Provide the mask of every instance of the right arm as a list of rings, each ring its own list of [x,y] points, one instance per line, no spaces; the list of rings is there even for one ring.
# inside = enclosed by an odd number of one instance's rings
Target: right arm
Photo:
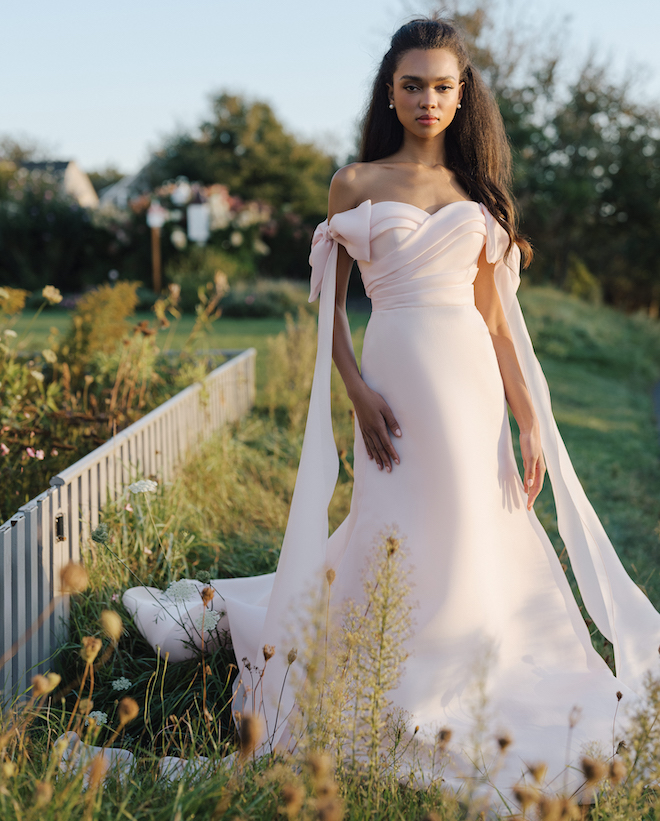
[[[337,269],[333,345],[333,359],[345,385],[349,398],[353,404],[369,458],[376,460],[379,468],[391,471],[392,462],[399,464],[399,458],[390,438],[389,430],[396,436],[401,436],[400,428],[390,408],[381,395],[369,388],[362,378],[354,354],[346,308],[348,284],[353,261],[343,245],[339,244]],[[349,166],[339,170],[332,180],[329,195],[328,220],[336,213],[352,209],[361,202],[355,166]]]

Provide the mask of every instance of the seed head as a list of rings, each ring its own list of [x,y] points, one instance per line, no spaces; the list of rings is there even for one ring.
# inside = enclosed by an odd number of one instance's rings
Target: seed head
[[[98,754],[93,759],[89,767],[89,786],[92,790],[96,790],[101,783],[105,774],[107,768],[107,764],[102,754]]]
[[[70,562],[61,569],[60,574],[61,588],[63,593],[68,593],[73,594],[83,592],[87,587],[89,583],[88,574],[80,563]]]
[[[402,541],[394,536],[389,536],[386,540],[386,547],[388,556],[392,556],[399,548]]]
[[[89,715],[93,709],[94,704],[91,698],[81,698],[79,705],[79,710],[82,715]]]
[[[544,763],[537,763],[529,766],[528,771],[534,780],[537,784],[541,784],[544,780],[547,772],[547,765]]]
[[[616,695],[617,699],[617,701],[621,701],[622,697],[623,699],[623,694],[621,691],[617,691]]]
[[[331,776],[332,768],[331,758],[326,753],[311,753],[308,757],[306,762],[313,776],[314,780],[318,782],[327,779]]]
[[[592,786],[598,783],[606,776],[608,771],[606,766],[602,761],[586,756],[581,759],[581,768],[586,780],[587,786]]]
[[[609,767],[608,778],[612,784],[618,784],[626,777],[626,769],[622,761],[618,759],[613,759],[610,763]]]
[[[49,691],[55,690],[59,685],[61,681],[61,676],[56,673],[50,672],[45,676],[48,680],[49,684]]]
[[[503,754],[511,744],[512,740],[508,734],[504,733],[497,738],[498,747]]]
[[[16,775],[18,771],[18,767],[14,762],[10,761],[4,761],[1,766],[3,776],[7,779],[11,778]]]
[[[336,576],[336,571],[332,568],[328,568],[326,572],[326,578],[328,582],[329,586],[331,586],[335,580]]]
[[[39,697],[49,692],[49,683],[47,678],[43,675],[35,675],[32,679],[31,684],[32,682],[33,694],[35,697]]]
[[[110,537],[108,525],[104,522],[102,522],[91,532],[91,537],[94,542],[104,545],[108,544],[110,540]]]
[[[239,732],[240,752],[240,758],[244,760],[252,755],[261,736],[262,730],[260,718],[253,714],[244,714],[241,719]]]
[[[82,646],[80,652],[80,654],[84,661],[89,664],[93,663],[101,649],[102,645],[101,639],[96,637],[87,636],[82,638]]]
[[[569,728],[572,729],[576,726],[579,721],[581,717],[582,711],[579,706],[574,706],[571,710],[569,714]]]
[[[129,697],[125,697],[120,700],[118,707],[118,714],[120,727],[122,727],[135,719],[139,713],[139,706],[133,698]]]
[[[538,811],[538,816],[541,821],[577,821],[580,817],[580,812],[576,804],[569,797],[556,797],[552,798],[544,796],[539,800]]]
[[[450,742],[452,737],[452,730],[448,728],[443,728],[438,732],[437,739],[440,749],[446,749]]]
[[[206,585],[210,584],[211,578],[211,574],[207,571],[198,571],[196,575],[196,580]]]
[[[513,787],[513,795],[520,807],[524,815],[529,808],[533,806],[539,802],[539,792],[534,788],[520,784]]]
[[[202,601],[205,607],[208,607],[214,597],[215,592],[213,588],[209,586],[203,588],[201,593]]]
[[[263,648],[263,653],[265,661],[268,662],[270,658],[272,658],[275,652],[275,647],[271,645],[266,644]]]
[[[113,642],[117,643],[121,637],[123,630],[123,626],[122,619],[116,611],[112,610],[104,610],[102,613],[100,618],[101,624],[105,633]]]
[[[289,818],[293,818],[297,817],[304,803],[305,797],[305,791],[302,786],[289,783],[283,785],[282,790],[282,796],[284,803],[282,810],[283,814]]]
[[[289,652],[287,657],[288,663],[289,665],[293,664],[297,657],[297,650],[296,648],[292,648]]]
[[[40,808],[46,806],[52,800],[53,792],[53,788],[50,783],[43,781],[38,781],[35,786],[34,799],[35,808]]]

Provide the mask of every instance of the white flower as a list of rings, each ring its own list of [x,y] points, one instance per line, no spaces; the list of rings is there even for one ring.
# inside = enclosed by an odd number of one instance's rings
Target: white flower
[[[221,614],[213,610],[206,609],[205,613],[201,612],[195,620],[194,625],[201,634],[203,624],[205,634],[212,631],[217,625],[221,618]]]
[[[127,678],[123,676],[112,682],[113,689],[119,691],[128,689],[132,686],[132,682]]]
[[[108,718],[107,713],[100,711],[92,711],[86,719],[85,724],[86,726],[90,724],[90,721],[95,721],[96,725],[98,726],[107,724]]]
[[[42,356],[46,362],[50,364],[54,364],[57,360],[57,354],[51,349],[44,349],[42,352]]]
[[[55,286],[48,285],[43,288],[42,292],[42,296],[51,304],[57,304],[61,302],[63,298],[61,292]]]
[[[240,246],[243,242],[243,234],[239,231],[233,231],[230,236],[230,242],[232,246],[236,247]]]
[[[129,490],[134,494],[141,493],[155,492],[158,486],[157,482],[147,479],[143,479],[133,483],[129,486]]]
[[[39,382],[43,382],[44,380],[44,375],[39,371],[34,370],[30,370],[30,373],[33,378]]]
[[[170,238],[173,245],[179,250],[183,250],[187,245],[187,237],[184,231],[179,228],[177,228],[171,232]]]
[[[12,329],[8,329],[4,330],[4,335],[9,338],[16,338],[17,336],[17,332]],[[5,290],[0,288],[0,291]]]
[[[182,603],[196,597],[199,598],[199,592],[197,587],[192,581],[184,579],[170,583],[164,594],[175,603]]]

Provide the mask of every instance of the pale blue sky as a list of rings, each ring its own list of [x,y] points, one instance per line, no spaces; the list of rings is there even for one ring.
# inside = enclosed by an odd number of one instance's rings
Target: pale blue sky
[[[302,137],[316,139],[340,155],[350,146],[356,117],[360,115],[373,71],[393,30],[413,14],[428,11],[429,3],[404,0],[231,0],[113,0],[112,4],[89,0],[0,0],[0,134],[34,137],[49,147],[54,158],[74,158],[88,171],[113,163],[126,173],[137,169],[163,136],[178,127],[191,128],[207,113],[209,93],[225,89],[269,101],[287,127]],[[570,16],[565,47],[568,63],[581,59],[592,45],[622,73],[630,62],[645,63],[651,71],[640,80],[639,97],[660,100],[660,2],[656,0],[629,0],[624,4],[610,0],[503,0],[497,5],[527,20],[552,22]]]

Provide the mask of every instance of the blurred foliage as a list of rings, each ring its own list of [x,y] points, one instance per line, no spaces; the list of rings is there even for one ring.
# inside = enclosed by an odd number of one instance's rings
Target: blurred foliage
[[[201,335],[219,315],[217,306],[226,289],[217,284],[213,296],[203,293],[195,309],[196,320],[180,352],[175,356],[163,354],[155,341],[157,327],[166,328],[181,317],[176,305],[178,295],[175,289],[154,304],[155,322],[143,320],[133,326],[128,321],[137,302],[136,283],[118,283],[113,287],[106,285],[83,296],[72,315],[71,327],[62,340],[57,327],[52,327],[44,350],[29,353],[30,331],[47,303],[61,301],[61,296],[51,285],[44,289],[41,307],[19,335],[13,326],[17,324],[26,292],[0,286],[0,523],[6,520],[18,507],[45,490],[51,477],[193,382],[201,380],[210,368],[220,364],[223,357],[201,357],[194,352]],[[164,350],[169,348],[166,336]]]
[[[211,116],[199,126],[199,137],[183,133],[170,138],[156,156],[152,171],[154,185],[164,179],[181,175],[209,184],[221,181],[229,190],[245,199],[262,200],[276,209],[295,213],[303,218],[322,219],[327,209],[327,185],[336,167],[334,160],[314,145],[300,142],[285,130],[268,104],[264,102],[251,102],[239,96],[222,93],[211,100]]]
[[[308,299],[309,290],[305,284],[287,280],[265,279],[258,279],[251,283],[241,282],[232,287],[224,297],[220,304],[224,316],[230,317],[273,318],[284,318],[289,314],[296,314],[300,311],[315,313],[317,309],[317,304],[309,304]],[[315,350],[315,341],[312,346]]]
[[[92,171],[88,173],[88,176],[97,193],[101,192],[105,188],[116,183],[124,177],[123,173],[113,166],[107,166],[106,168],[99,171]]]

